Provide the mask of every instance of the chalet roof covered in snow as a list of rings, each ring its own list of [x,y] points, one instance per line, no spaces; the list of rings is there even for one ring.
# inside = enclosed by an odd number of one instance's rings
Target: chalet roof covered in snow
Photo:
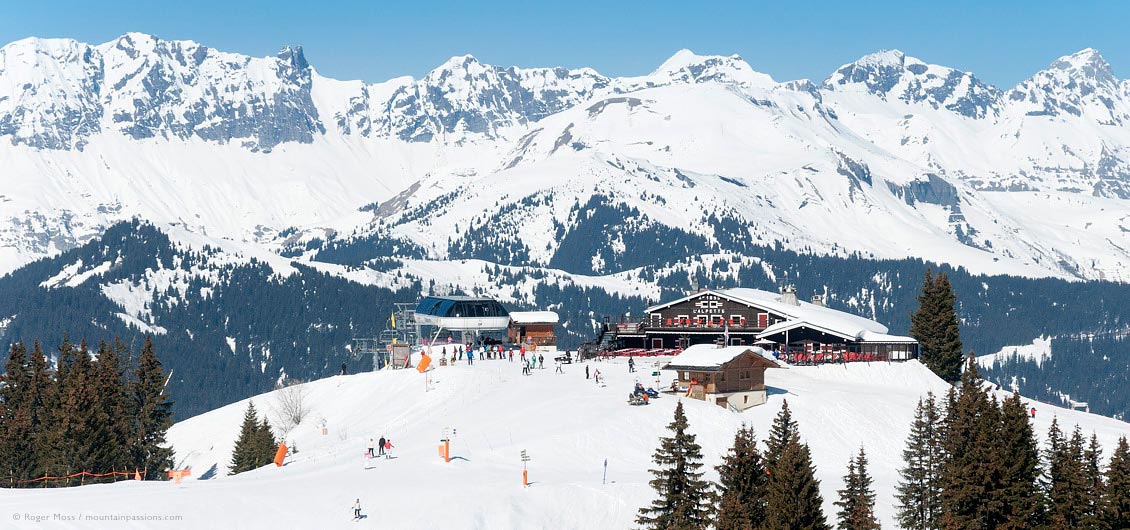
[[[760,347],[744,346],[731,346],[721,347],[711,344],[697,344],[688,347],[681,353],[673,358],[667,366],[666,369],[698,369],[706,371],[720,370],[723,365],[744,354],[750,352],[771,363],[773,367],[780,367],[770,353]]]
[[[559,322],[559,317],[557,313],[552,311],[528,311],[524,312],[510,312],[510,318],[511,322],[517,324],[555,324]]]
[[[814,329],[852,341],[912,343],[916,342],[913,338],[888,335],[887,327],[875,321],[856,315],[797,299],[796,304],[784,301],[782,294],[751,288],[732,288],[730,289],[706,290],[675,300],[647,308],[649,313],[707,294],[712,294],[740,303],[756,307],[786,317],[785,321],[770,326],[757,336],[763,338],[801,327]]]

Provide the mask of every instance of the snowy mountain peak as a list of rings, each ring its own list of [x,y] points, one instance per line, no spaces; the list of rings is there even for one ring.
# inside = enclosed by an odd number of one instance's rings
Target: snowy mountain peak
[[[1124,86],[1114,75],[1109,64],[1096,49],[1088,48],[1074,54],[1062,57],[1051,63],[1048,68],[1037,73],[1009,92],[1009,99],[1029,116],[1071,116],[1088,119],[1104,125],[1121,125],[1130,122],[1130,100]]]
[[[937,109],[946,109],[970,118],[982,118],[999,114],[1000,90],[978,80],[973,74],[942,66],[930,64],[896,50],[884,50],[863,57],[836,70],[824,83],[825,89],[850,93],[858,92],[871,94],[885,100],[897,100],[910,104],[924,104]]]
[[[769,87],[776,83],[770,76],[756,71],[738,55],[724,56],[714,56],[698,55],[688,49],[681,49],[664,62],[649,77],[660,79],[660,83],[685,83],[718,82],[753,87]]]
[[[1070,55],[1059,58],[1049,66],[1049,69],[1065,71],[1085,79],[1093,79],[1100,82],[1118,83],[1113,73],[1111,67],[1099,51],[1092,48],[1087,48]]]
[[[299,70],[305,70],[309,68],[309,64],[305,57],[301,46],[296,46],[292,48],[291,46],[286,46],[275,55],[281,61]]]

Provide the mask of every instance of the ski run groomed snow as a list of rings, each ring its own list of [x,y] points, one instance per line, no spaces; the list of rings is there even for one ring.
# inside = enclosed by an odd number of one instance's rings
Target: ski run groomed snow
[[[415,370],[384,371],[332,377],[302,385],[309,414],[284,440],[297,450],[281,469],[273,465],[231,477],[225,469],[248,401],[241,401],[178,423],[169,432],[178,467],[191,467],[193,476],[182,483],[128,481],[66,489],[7,490],[0,500],[1,512],[34,515],[167,515],[183,517],[179,522],[54,522],[49,528],[195,528],[572,529],[634,529],[637,511],[654,497],[648,484],[652,456],[680,398],[666,393],[643,408],[625,404],[635,380],[654,386],[653,362],[664,365],[669,358],[639,359],[639,372],[630,375],[624,360],[586,363],[591,371],[599,369],[606,382],[602,387],[585,378],[585,365],[565,365],[563,374],[556,374],[553,365],[523,377],[519,363],[494,360],[440,367],[431,372],[432,386]],[[895,528],[893,498],[898,468],[917,400],[929,390],[942,397],[949,387],[916,361],[900,363],[863,363],[768,370],[769,402],[740,414],[697,400],[682,398],[691,428],[703,448],[707,479],[717,480],[713,467],[732,443],[734,432],[744,422],[752,424],[763,441],[783,400],[787,399],[815,461],[829,521],[834,520],[834,501],[848,461],[861,445],[868,451],[877,499],[877,511],[885,528]],[[1042,440],[1054,416],[1068,433],[1078,423],[1086,434],[1094,432],[1105,449],[1104,462],[1119,435],[1130,435],[1130,423],[1035,402],[1034,428]],[[394,458],[369,462],[363,457],[369,438],[391,438]],[[251,398],[276,424],[277,391]],[[452,461],[445,464],[437,450],[446,428],[452,431]],[[522,488],[522,449],[529,453],[529,488]],[[359,497],[365,519],[352,521],[352,505]],[[657,379],[668,385],[675,373],[664,371]],[[26,520],[13,528],[40,527]],[[607,483],[601,482],[607,460]]]

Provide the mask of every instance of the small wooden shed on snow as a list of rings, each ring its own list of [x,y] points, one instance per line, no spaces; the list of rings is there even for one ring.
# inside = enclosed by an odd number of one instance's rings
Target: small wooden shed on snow
[[[764,371],[770,368],[781,368],[769,352],[758,347],[746,346],[720,346],[709,344],[697,344],[689,347],[672,359],[665,368],[678,371],[680,386],[687,386],[687,397],[713,402],[720,406],[740,411],[765,403],[767,396]]]

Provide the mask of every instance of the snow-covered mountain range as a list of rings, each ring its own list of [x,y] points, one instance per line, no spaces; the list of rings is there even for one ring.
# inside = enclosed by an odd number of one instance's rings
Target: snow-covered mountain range
[[[0,48],[0,269],[6,271],[89,240],[115,221],[136,216],[219,242],[230,241],[300,260],[312,260],[321,244],[357,245],[376,238],[399,241],[418,258],[433,261],[467,258],[600,275],[619,273],[627,255],[655,251],[655,230],[695,243],[683,250],[735,250],[732,240],[824,254],[922,258],[962,265],[979,272],[1125,281],[1130,271],[1130,82],[1117,80],[1099,53],[1089,49],[1063,57],[1011,90],[996,88],[966,72],[927,63],[895,51],[881,51],[839,68],[823,81],[776,82],[738,57],[705,57],[681,50],[648,76],[614,78],[586,69],[496,67],[467,56],[453,58],[420,79],[400,78],[376,84],[324,78],[307,62],[300,47],[286,48],[275,57],[253,58],[133,32],[97,46],[65,39],[23,39]],[[607,227],[605,240],[578,248],[569,238],[594,217],[593,210],[620,211],[624,219]]]

